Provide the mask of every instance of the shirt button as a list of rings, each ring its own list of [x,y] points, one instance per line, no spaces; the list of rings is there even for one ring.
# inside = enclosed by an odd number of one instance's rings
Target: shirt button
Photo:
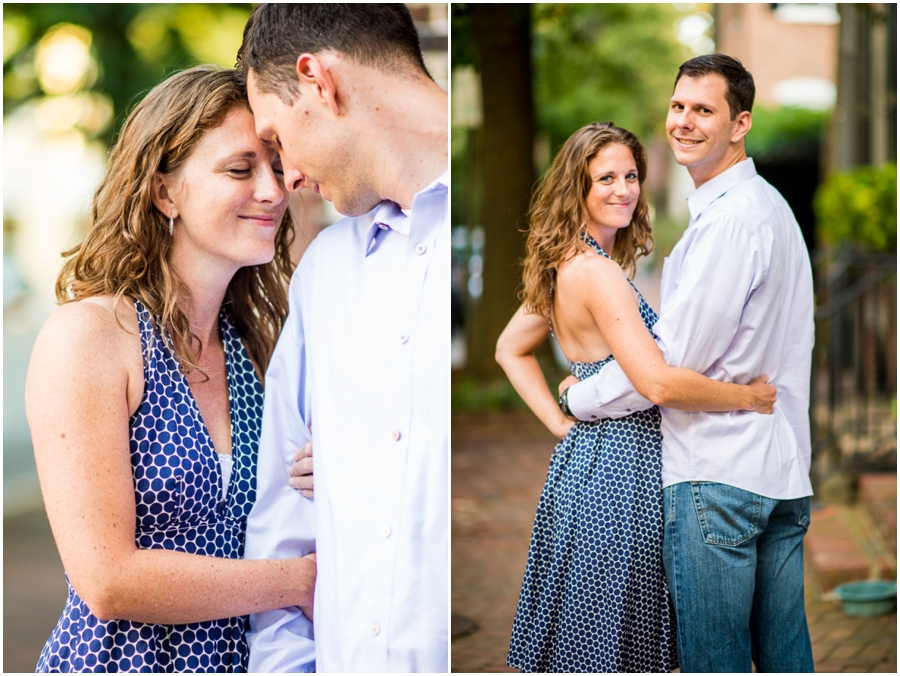
[[[595,415],[591,415],[590,418],[594,420],[598,417]]]
[[[377,226],[382,230],[388,230],[391,228],[385,224],[381,223]]]
[[[401,437],[401,434],[399,430],[394,430],[391,435],[392,439],[395,441],[399,441]]]
[[[369,633],[374,637],[374,636],[378,636],[380,633],[380,628],[378,624],[377,623],[373,623],[370,627],[369,629]]]
[[[424,254],[427,250],[427,245],[421,243],[415,246],[415,252],[419,255],[420,255]]]
[[[408,342],[409,338],[408,334],[401,334],[400,339],[400,340],[402,344],[406,344]]]
[[[632,411],[630,410],[632,409],[628,408],[625,410],[630,413]]]
[[[390,537],[392,533],[392,529],[388,526],[384,526],[381,530],[381,534],[383,538],[388,538]]]

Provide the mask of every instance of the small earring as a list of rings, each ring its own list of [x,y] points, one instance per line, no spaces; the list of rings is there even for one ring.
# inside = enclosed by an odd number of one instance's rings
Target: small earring
[[[169,221],[169,231],[170,237],[173,236],[174,226],[174,218],[170,216]]]

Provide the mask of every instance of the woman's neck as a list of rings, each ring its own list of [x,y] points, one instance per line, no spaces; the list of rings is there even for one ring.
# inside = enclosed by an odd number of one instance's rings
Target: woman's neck
[[[200,340],[201,349],[205,349],[208,345],[214,345],[220,342],[218,319],[221,307],[234,272],[223,274],[221,270],[217,273],[210,268],[205,269],[197,266],[185,266],[185,269],[175,266],[181,279],[188,291],[189,295],[180,306],[188,320],[191,333]]]
[[[589,225],[587,228],[588,233],[605,253],[612,256],[616,237],[617,229],[612,228],[600,227]]]

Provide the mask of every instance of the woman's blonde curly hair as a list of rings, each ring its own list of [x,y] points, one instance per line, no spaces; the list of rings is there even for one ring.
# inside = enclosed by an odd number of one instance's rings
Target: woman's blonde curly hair
[[[62,254],[67,258],[57,281],[56,294],[60,304],[98,295],[113,295],[116,306],[123,297],[138,298],[162,326],[170,329],[176,353],[185,373],[197,368],[199,339],[193,334],[183,308],[191,302],[189,291],[167,258],[171,245],[168,220],[152,203],[153,180],[158,171],[168,176],[177,174],[208,131],[220,125],[231,111],[242,107],[249,110],[246,94],[236,71],[203,66],[176,73],[154,88],[131,112],[110,154],[105,176],[94,195],[84,242]],[[259,370],[265,371],[288,312],[286,285],[293,269],[289,252],[295,236],[290,214],[287,210],[275,236],[275,257],[270,263],[240,268],[229,283],[223,305]]]
[[[630,149],[637,167],[639,183],[642,188],[647,175],[647,158],[645,149],[634,134],[609,122],[601,123],[595,122],[580,128],[564,143],[549,169],[542,177],[531,204],[523,274],[523,285],[518,297],[529,313],[544,314],[550,303],[550,289],[560,265],[587,247],[582,236],[587,233],[588,214],[586,200],[592,184],[589,168],[590,161],[608,145],[619,143]],[[630,225],[617,231],[613,252],[609,253],[629,275],[634,273],[636,260],[652,251],[653,245],[651,233],[648,203],[642,189]]]

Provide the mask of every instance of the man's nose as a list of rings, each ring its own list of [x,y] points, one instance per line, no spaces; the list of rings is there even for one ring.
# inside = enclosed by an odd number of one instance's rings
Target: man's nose
[[[299,192],[304,186],[305,175],[294,167],[283,161],[284,179],[286,189],[290,192]]]
[[[691,128],[693,125],[693,116],[691,112],[687,108],[678,115],[677,119],[677,123],[679,127],[686,128]]]

